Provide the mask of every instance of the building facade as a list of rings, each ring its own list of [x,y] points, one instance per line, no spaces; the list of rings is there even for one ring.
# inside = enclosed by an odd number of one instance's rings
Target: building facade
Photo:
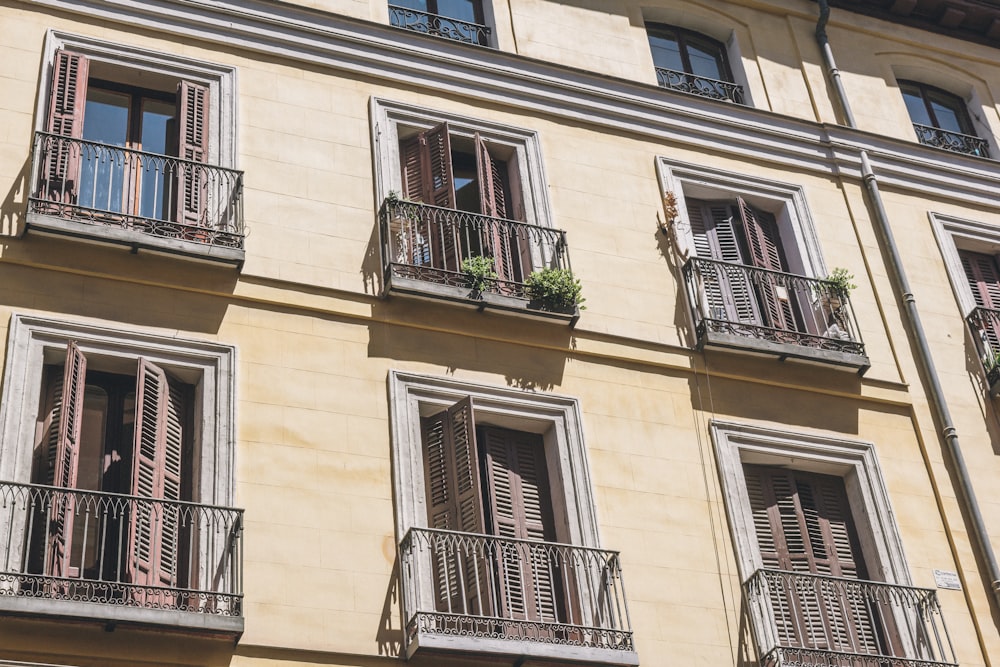
[[[0,0],[0,256],[3,377],[0,402],[0,664],[81,666],[518,665],[955,665],[990,666],[1000,654],[1000,492],[1000,263],[1000,6],[993,0],[686,2],[561,2],[514,0],[210,0]]]

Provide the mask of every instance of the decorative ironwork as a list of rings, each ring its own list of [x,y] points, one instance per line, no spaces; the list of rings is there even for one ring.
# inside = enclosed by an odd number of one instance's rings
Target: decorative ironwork
[[[749,614],[760,665],[770,667],[949,667],[958,664],[935,590],[870,581],[765,569],[760,569],[743,584],[746,608]]]
[[[470,297],[478,297],[472,291],[470,280],[461,270],[462,260],[474,256],[492,257],[497,278],[486,279],[486,292],[527,299],[525,280],[533,270],[544,267],[570,269],[565,231],[473,213],[391,198],[387,198],[380,211],[381,248],[384,273],[388,282],[395,278],[406,278],[437,284],[470,289]]]
[[[991,309],[977,306],[967,317],[967,321],[973,334],[979,357],[986,372],[988,384],[991,388],[1000,383],[1000,310]]]
[[[491,28],[487,26],[418,10],[397,6],[389,4],[390,25],[396,27],[466,43],[488,46]]]
[[[403,585],[403,608],[407,642],[422,633],[537,642],[633,652],[634,647],[618,552],[539,541],[521,540],[433,529],[411,528],[400,544]]]
[[[696,257],[692,257],[684,266],[683,273],[699,340],[703,342],[707,333],[713,332],[779,343],[860,355],[865,353],[849,296],[838,291],[835,284],[830,281]]]
[[[661,87],[713,99],[729,101],[741,105],[745,104],[743,87],[734,83],[691,74],[681,71],[655,67],[658,83]]]
[[[28,211],[93,224],[132,230],[153,236],[191,241],[211,246],[242,249],[244,237],[242,201],[243,172],[189,160],[36,131],[33,154],[32,184]],[[56,179],[49,176],[54,164],[59,164],[59,172],[74,176]],[[181,206],[187,206],[189,210],[180,211]]]
[[[990,157],[987,140],[979,137],[946,130],[930,126],[914,123],[913,127],[921,144],[927,145],[955,152],[986,158]]]
[[[0,481],[0,596],[40,598],[237,617],[242,616],[242,509],[37,485]],[[138,570],[139,549],[128,549],[130,526],[141,533],[163,536],[148,543],[146,557],[161,563],[161,585],[131,582],[128,573]],[[51,563],[51,550],[47,548],[53,510],[72,512],[74,531],[67,550],[69,558],[64,566]]]

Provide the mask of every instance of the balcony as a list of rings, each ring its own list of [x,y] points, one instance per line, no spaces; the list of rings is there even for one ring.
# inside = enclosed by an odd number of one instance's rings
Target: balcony
[[[978,355],[983,364],[990,392],[994,396],[1000,395],[1000,310],[976,307],[966,319],[972,332]]]
[[[988,142],[984,139],[974,136],[946,130],[930,126],[914,123],[913,127],[921,144],[968,155],[989,158]]]
[[[243,632],[242,601],[242,510],[199,504],[0,481],[0,613],[100,621],[112,626],[119,622],[236,637]]]
[[[525,281],[534,270],[543,267],[569,270],[570,266],[565,232],[556,229],[398,199],[389,197],[385,200],[380,211],[380,243],[385,292],[440,299],[484,309],[494,309],[527,317],[558,320],[574,325],[579,316],[578,308],[553,308],[530,299]],[[497,278],[486,280],[486,288],[480,291],[474,289],[470,277],[461,270],[462,260],[476,256],[492,257]]]
[[[655,69],[659,86],[668,89],[713,99],[727,101],[741,105],[745,104],[744,92],[742,86],[734,83],[691,74],[680,71],[657,67]]]
[[[763,569],[756,572],[743,586],[745,603],[760,666],[828,667],[835,666],[868,667],[955,667],[957,661],[934,590],[876,582]]]
[[[484,46],[488,46],[491,30],[488,26],[435,14],[390,4],[388,7],[390,16],[390,25],[400,28],[460,42]]]
[[[36,131],[33,151],[32,180],[28,205],[27,226],[29,230],[72,236],[128,246],[134,250],[147,249],[236,265],[242,265],[244,236],[242,202],[243,172],[188,160]],[[54,178],[53,173],[66,175]]]
[[[418,652],[455,651],[619,665],[637,665],[619,558],[617,552],[545,542],[521,540],[432,529],[411,528],[400,544],[404,623],[404,639],[408,658]]]
[[[683,268],[686,291],[692,311],[699,347],[725,348],[833,365],[864,373],[870,365],[861,339],[849,296],[839,292],[830,281],[695,257],[691,257]]]

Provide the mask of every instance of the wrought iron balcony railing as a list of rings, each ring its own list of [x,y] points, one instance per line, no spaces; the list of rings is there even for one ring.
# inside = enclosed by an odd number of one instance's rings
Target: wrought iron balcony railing
[[[405,634],[408,644],[430,635],[506,640],[627,652],[634,651],[632,635],[618,552],[545,542],[512,539],[432,529],[411,528],[400,544]]]
[[[706,343],[716,334],[742,339],[864,356],[864,350],[849,296],[838,291],[835,284],[830,281],[696,257],[692,257],[684,266],[683,273],[700,344]]]
[[[476,256],[492,257],[497,278],[487,280],[487,292],[527,299],[524,280],[536,269],[543,267],[570,269],[565,232],[556,229],[398,199],[387,198],[380,211],[381,247],[384,275],[391,286],[394,279],[409,279],[440,285],[471,289],[468,277],[461,270],[462,260]]]
[[[211,246],[242,249],[244,237],[242,201],[243,174],[239,171],[179,158],[36,131],[33,152],[32,181],[29,199],[29,212],[139,232],[156,237],[191,241]]]
[[[242,616],[242,510],[225,507],[0,481],[0,601],[6,596],[185,612],[238,618]]]
[[[390,25],[396,27],[466,43],[488,46],[491,30],[488,26],[435,14],[389,4]]]
[[[744,92],[742,86],[734,83],[691,74],[680,71],[657,67],[655,67],[658,83],[661,87],[713,99],[729,101],[741,105],[745,104]]]
[[[927,145],[955,152],[986,158],[990,157],[987,141],[979,137],[946,130],[930,126],[914,123],[913,127],[921,144]]]
[[[746,605],[760,665],[768,667],[940,667],[957,665],[957,660],[934,590],[851,579],[763,569],[756,572],[743,586]]]
[[[966,318],[973,335],[979,357],[983,364],[987,377],[987,381],[994,394],[1000,386],[1000,310],[977,307]]]

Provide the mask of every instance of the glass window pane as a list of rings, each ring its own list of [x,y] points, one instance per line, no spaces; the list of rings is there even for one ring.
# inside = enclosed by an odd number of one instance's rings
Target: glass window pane
[[[937,123],[937,127],[944,130],[961,133],[966,133],[966,129],[962,125],[959,115],[960,111],[956,109],[951,105],[947,105],[937,100],[931,100],[930,103]]]
[[[85,109],[83,136],[85,140],[99,142],[103,145],[84,145],[81,154],[81,165],[78,203],[83,207],[110,212],[121,212],[123,207],[123,186],[126,167],[125,153],[112,147],[124,147],[128,138],[130,95],[91,87],[88,91]]]
[[[442,16],[472,23],[479,23],[476,10],[478,3],[473,0],[438,0],[437,5],[437,13]]]
[[[83,139],[90,141],[94,141],[117,146],[125,146],[128,136],[130,95],[122,93],[118,93],[97,88],[90,88],[88,92],[85,109],[83,132]]]
[[[695,75],[721,80],[727,79],[719,64],[719,54],[717,49],[709,49],[689,44],[688,47],[688,55],[692,70],[691,73]]]
[[[915,123],[929,126],[933,125],[922,96],[918,93],[912,90],[902,89],[904,99],[911,121]]]
[[[674,70],[679,71],[684,71],[683,63],[680,52],[679,46],[676,37],[671,36],[661,33],[649,33],[649,43],[653,58],[654,65],[659,68]]]
[[[159,157],[143,156],[140,169],[141,191],[139,201],[139,215],[149,218],[163,219],[167,217],[167,204],[170,198],[164,195],[170,184],[167,173],[171,171],[168,162]],[[165,101],[145,99],[142,106],[141,145],[144,153],[166,154],[169,140],[169,132],[174,126],[173,120],[175,105]]]

